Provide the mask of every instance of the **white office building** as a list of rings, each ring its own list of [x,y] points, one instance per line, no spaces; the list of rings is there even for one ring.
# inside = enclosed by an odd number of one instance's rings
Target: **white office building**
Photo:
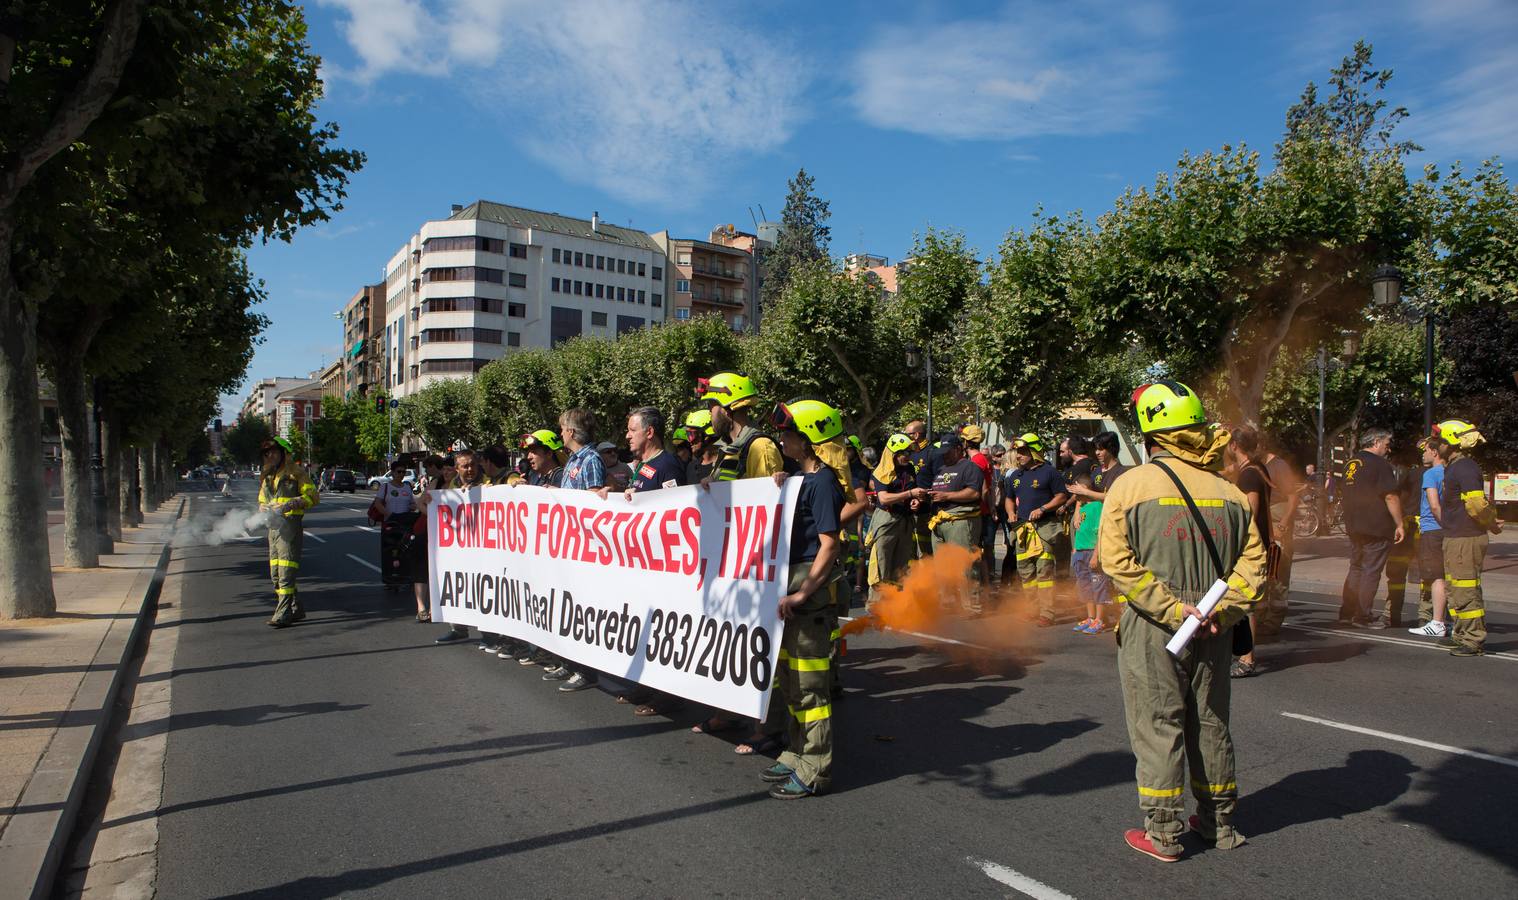
[[[385,272],[385,338],[391,395],[401,398],[439,379],[466,376],[519,347],[551,347],[578,335],[610,337],[666,319],[668,266],[663,250],[647,233],[602,222],[597,215],[580,219],[484,201],[455,208],[450,218],[428,222],[389,260]]]

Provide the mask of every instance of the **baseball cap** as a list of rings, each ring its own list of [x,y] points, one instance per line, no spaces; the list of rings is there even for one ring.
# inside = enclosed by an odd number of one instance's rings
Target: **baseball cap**
[[[979,425],[971,424],[963,427],[960,432],[961,436],[966,440],[977,443],[983,441],[985,436],[984,431]]]
[[[599,452],[603,452],[608,450],[615,451],[618,449],[615,443],[608,441],[602,441],[596,445],[596,450]]]

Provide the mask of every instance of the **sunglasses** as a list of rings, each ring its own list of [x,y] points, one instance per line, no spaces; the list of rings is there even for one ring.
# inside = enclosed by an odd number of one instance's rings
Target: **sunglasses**
[[[703,397],[711,391],[711,383],[709,378],[697,378],[697,383],[695,389],[695,394],[698,398]]]
[[[776,430],[796,430],[794,417],[786,404],[780,403],[773,410],[770,417],[770,423]]]

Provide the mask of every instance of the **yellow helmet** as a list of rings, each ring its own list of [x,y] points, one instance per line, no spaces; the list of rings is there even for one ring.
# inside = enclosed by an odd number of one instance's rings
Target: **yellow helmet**
[[[1202,402],[1195,392],[1180,382],[1168,380],[1140,386],[1131,396],[1141,433],[1150,434],[1186,428],[1206,423],[1206,415]]]
[[[855,449],[856,452],[862,452],[863,446],[862,442],[858,435],[851,434],[846,437],[847,444]]]
[[[1461,446],[1461,439],[1467,435],[1477,430],[1475,425],[1466,421],[1457,419],[1450,419],[1439,422],[1434,428],[1432,435],[1433,439],[1441,440],[1457,447]]]
[[[672,436],[674,443],[689,443],[689,436],[687,430],[683,425],[674,429]]]
[[[540,429],[521,436],[520,445],[521,449],[529,449],[534,446],[541,446],[553,451],[558,451],[564,448],[560,438],[550,429]]]
[[[696,391],[697,396],[707,401],[716,403],[728,409],[739,409],[752,405],[757,400],[757,392],[751,379],[742,373],[723,372],[706,379],[699,379]]]
[[[1033,455],[1042,457],[1044,453],[1044,448],[1040,436],[1035,433],[1029,432],[1021,435],[1012,441],[1011,445],[1013,449],[1025,449],[1030,451]]]
[[[910,449],[912,442],[910,438],[904,433],[895,433],[888,438],[885,445],[886,451],[891,454],[902,452]]]
[[[820,444],[837,437],[843,433],[844,425],[841,413],[833,407],[822,401],[813,399],[799,399],[777,405],[771,417],[771,423],[778,430],[792,430],[798,432],[814,444]]]
[[[697,431],[708,436],[714,435],[710,410],[701,409],[690,412],[686,415],[683,423],[688,433]]]

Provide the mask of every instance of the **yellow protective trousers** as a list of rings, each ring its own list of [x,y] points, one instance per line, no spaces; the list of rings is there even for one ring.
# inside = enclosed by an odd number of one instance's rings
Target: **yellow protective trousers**
[[[796,778],[815,791],[825,790],[830,784],[833,759],[832,682],[832,634],[837,629],[836,593],[841,587],[837,579],[830,579],[824,586],[807,598],[786,622],[777,664],[778,688],[788,716],[788,748],[779,758],[780,763],[792,769]],[[796,563],[791,566],[789,590],[796,591],[807,577],[810,564]]]
[[[1490,536],[1483,534],[1478,536],[1462,537],[1445,536],[1443,542],[1448,611],[1452,625],[1452,636],[1458,644],[1479,649],[1483,648],[1487,632],[1481,580],[1483,566]]]
[[[1026,522],[1017,527],[1015,545],[1018,570],[1025,596],[1031,596],[1037,603],[1037,617],[1051,621],[1055,620],[1055,558],[1053,549],[1062,532],[1061,522],[1051,517],[1047,517],[1036,522]]]
[[[268,546],[271,578],[278,603],[272,619],[281,620],[299,614],[301,607],[297,593],[297,583],[302,553],[303,533],[302,516],[274,515],[268,530]]]
[[[1231,635],[1197,636],[1178,660],[1164,648],[1172,633],[1145,620],[1127,604],[1120,620],[1118,664],[1128,732],[1136,760],[1137,787],[1147,835],[1162,852],[1179,852],[1178,840],[1184,829],[1184,795],[1188,783],[1195,798],[1202,834],[1226,850],[1245,841],[1231,826],[1238,796],[1234,752],[1229,726]]]

